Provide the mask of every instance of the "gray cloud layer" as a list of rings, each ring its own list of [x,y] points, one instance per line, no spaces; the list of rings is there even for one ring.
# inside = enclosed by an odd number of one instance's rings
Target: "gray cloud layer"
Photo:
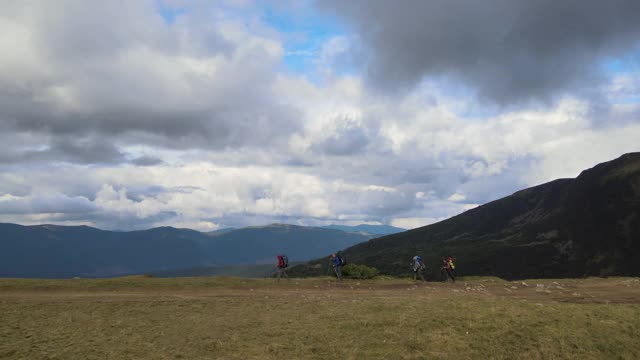
[[[460,80],[483,97],[501,104],[508,104],[530,99],[547,100],[556,94],[587,87],[599,79],[601,62],[610,57],[627,54],[640,44],[640,2],[632,0],[615,0],[611,1],[581,0],[556,1],[552,0],[528,1],[496,0],[484,1],[410,0],[398,2],[382,0],[362,0],[344,1],[330,0],[320,2],[321,6],[343,19],[355,29],[363,47],[361,56],[367,65],[367,77],[378,87],[392,91],[413,86],[426,77],[448,77]]]
[[[7,39],[15,38],[16,44],[3,41],[0,51],[0,129],[1,133],[30,134],[36,149],[13,150],[8,160],[5,155],[0,161],[45,161],[54,159],[76,163],[101,163],[126,162],[130,157],[120,149],[124,146],[144,144],[172,149],[217,149],[267,146],[281,144],[300,127],[298,110],[279,101],[271,88],[277,76],[274,68],[280,60],[278,44],[235,29],[229,30],[215,20],[192,17],[169,26],[157,12],[153,2],[137,2],[133,3],[107,2],[99,5],[78,1],[40,2],[34,1],[3,3],[0,26]],[[133,162],[142,165],[159,163],[152,158],[140,158]]]
[[[571,96],[547,107],[532,106],[494,107],[480,115],[466,116],[486,103],[470,97],[458,97],[457,86],[442,80],[456,79],[499,104],[514,104],[530,99],[559,99],[558,93],[578,94],[580,86],[599,84],[598,66],[607,57],[627,54],[636,43],[638,6],[630,2],[612,2],[416,1],[373,1],[323,2],[324,8],[337,13],[355,27],[362,51],[354,54],[372,82],[387,92],[374,92],[358,73],[328,72],[333,56],[318,54],[315,74],[285,72],[286,36],[253,18],[217,13],[219,2],[188,2],[190,10],[169,25],[158,13],[157,2],[21,1],[5,1],[0,12],[0,221],[25,222],[87,223],[110,229],[134,229],[160,225],[206,228],[284,222],[306,224],[373,221],[389,223],[399,219],[416,226],[447,217],[533,184],[564,176],[636,148],[640,135],[637,74],[609,72],[605,106],[594,106],[594,99]],[[326,53],[340,54],[350,33],[336,43],[326,38]],[[593,128],[594,109],[612,126]],[[425,77],[435,77],[434,86],[413,87]]]

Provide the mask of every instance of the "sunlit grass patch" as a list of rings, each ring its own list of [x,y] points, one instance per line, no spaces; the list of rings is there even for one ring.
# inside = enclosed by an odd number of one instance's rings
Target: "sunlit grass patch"
[[[117,279],[53,281],[45,280],[0,280],[0,358],[122,359],[281,359],[284,353],[290,359],[323,359],[339,357],[345,359],[459,359],[640,358],[637,330],[640,326],[640,301],[621,301],[640,297],[640,288],[622,284],[626,279],[553,280],[561,287],[572,287],[568,292],[551,287],[552,294],[536,292],[535,279],[507,293],[504,283],[482,278],[452,284],[412,282],[406,279],[350,280],[339,283],[332,278],[294,279],[277,282],[272,279],[214,278],[162,279],[130,277]],[[598,290],[588,303],[577,303],[573,292],[589,293],[594,287]],[[621,295],[616,304],[604,304],[599,297],[608,295],[613,302],[618,291]],[[482,285],[483,292],[475,291]]]

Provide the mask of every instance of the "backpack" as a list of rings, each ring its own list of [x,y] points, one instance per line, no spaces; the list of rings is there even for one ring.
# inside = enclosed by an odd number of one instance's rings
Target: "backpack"
[[[425,268],[425,265],[421,256],[416,256],[415,260],[418,264],[420,267],[421,268]]]
[[[338,258],[340,266],[344,266],[348,264],[347,263],[346,259],[342,256],[336,255],[337,259]]]
[[[284,268],[288,267],[288,259],[286,255],[279,255],[277,256],[278,260],[278,267],[280,268]]]

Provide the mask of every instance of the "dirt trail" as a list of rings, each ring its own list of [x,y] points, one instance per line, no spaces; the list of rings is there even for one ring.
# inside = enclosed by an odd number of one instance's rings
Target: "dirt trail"
[[[141,301],[162,302],[200,300],[254,296],[278,297],[299,296],[315,298],[339,296],[341,298],[356,299],[360,297],[386,297],[391,298],[408,296],[426,298],[437,298],[480,297],[514,299],[537,302],[635,304],[640,303],[640,279],[628,278],[614,278],[610,279],[575,279],[508,281],[484,279],[466,281],[462,280],[455,283],[416,283],[404,280],[364,281],[350,280],[340,283],[333,281],[294,280],[283,283],[267,283],[224,286],[185,288],[124,288],[111,290],[62,288],[56,289],[32,289],[26,288],[0,289],[0,302],[60,302],[93,301],[104,302],[119,301],[134,302]]]

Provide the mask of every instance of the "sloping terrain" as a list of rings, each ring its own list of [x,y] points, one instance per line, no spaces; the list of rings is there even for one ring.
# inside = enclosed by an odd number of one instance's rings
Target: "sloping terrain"
[[[584,171],[576,179],[561,179],[527,189],[468,211],[444,221],[398,234],[378,238],[346,249],[343,254],[352,262],[372,266],[387,274],[408,274],[410,259],[418,253],[426,259],[429,277],[437,279],[442,258],[449,256],[456,258],[458,272],[467,275],[492,275],[508,278],[533,278],[626,275],[640,275],[640,153],[631,153],[609,162],[603,163]],[[296,275],[323,275],[326,269],[326,257],[292,269]]]
[[[396,227],[388,225],[371,225],[363,224],[355,226],[351,226],[341,225],[331,224],[333,225],[324,226],[323,228],[333,229],[340,230],[348,232],[356,232],[365,233],[378,236],[387,235],[399,233],[407,230],[405,229]]]

